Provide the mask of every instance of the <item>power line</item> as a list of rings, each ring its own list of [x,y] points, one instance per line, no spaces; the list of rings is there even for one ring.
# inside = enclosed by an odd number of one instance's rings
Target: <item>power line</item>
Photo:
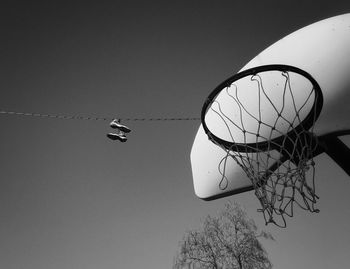
[[[114,119],[111,117],[100,117],[92,116],[70,115],[47,114],[46,114],[27,112],[22,112],[10,111],[0,110],[0,114],[9,115],[25,116],[32,117],[53,118],[57,119],[70,120],[81,120],[102,121],[110,121]],[[201,119],[199,118],[193,117],[189,117],[183,118],[171,117],[173,118],[120,118],[121,121],[197,121]]]

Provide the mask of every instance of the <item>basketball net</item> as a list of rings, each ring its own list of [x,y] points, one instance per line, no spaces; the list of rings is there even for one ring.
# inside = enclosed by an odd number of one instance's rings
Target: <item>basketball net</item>
[[[280,88],[282,99],[278,99],[281,104],[277,105],[275,96],[269,96],[269,92],[264,85],[264,80],[259,73],[248,76],[255,86],[254,92],[259,96],[258,113],[252,113],[240,96],[239,89],[239,83],[234,82],[221,91],[232,103],[232,105],[240,108],[235,110],[238,114],[237,121],[233,121],[231,115],[225,112],[225,105],[221,104],[220,98],[216,98],[208,104],[207,112],[216,114],[217,118],[224,123],[232,139],[229,145],[219,142],[208,132],[209,139],[222,148],[226,153],[218,167],[222,177],[219,185],[220,189],[228,188],[229,177],[226,173],[226,165],[230,165],[228,159],[233,159],[244,171],[250,180],[254,188],[256,197],[260,200],[261,207],[258,211],[263,213],[266,224],[273,223],[281,227],[286,227],[286,216],[292,217],[295,205],[312,212],[320,212],[315,207],[318,197],[315,190],[315,163],[313,159],[318,143],[317,137],[313,133],[313,127],[317,117],[317,112],[309,111],[309,115],[315,115],[308,119],[308,124],[301,118],[302,111],[310,104],[316,103],[318,97],[311,82],[308,89],[302,89],[307,93],[304,100],[297,104],[295,92],[293,90],[291,78],[289,71],[279,71],[273,70],[283,77],[284,84],[280,83]],[[270,105],[269,114],[273,113],[273,121],[264,121],[262,107],[266,108],[266,104]],[[236,141],[232,134],[237,133],[237,129],[241,133],[240,144]],[[256,124],[254,130],[245,128],[246,121]],[[287,118],[285,110],[289,101],[288,116]],[[315,105],[310,109],[316,109]],[[255,137],[253,142],[252,137]],[[260,105],[265,102],[263,106]]]

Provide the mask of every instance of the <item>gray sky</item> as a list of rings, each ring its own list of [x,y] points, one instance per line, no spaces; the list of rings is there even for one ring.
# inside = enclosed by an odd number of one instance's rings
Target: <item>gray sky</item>
[[[112,142],[104,136],[110,129],[107,122],[49,119],[0,115],[1,132],[0,155],[1,164],[0,175],[0,267],[10,269],[101,269],[170,268],[179,242],[186,230],[198,227],[202,218],[219,210],[228,199],[234,199],[243,205],[260,226],[273,234],[276,242],[263,242],[275,268],[291,269],[300,268],[347,268],[350,237],[349,228],[350,179],[326,156],[317,157],[317,191],[321,198],[318,204],[319,214],[306,213],[297,208],[295,218],[289,219],[287,230],[263,225],[262,216],[256,212],[259,204],[252,192],[225,199],[205,203],[194,196],[189,157],[192,142],[199,125],[199,121],[151,122],[128,122],[132,132],[127,143]],[[215,86],[238,70],[261,50],[287,34],[315,21],[350,11],[350,1],[295,1],[288,1],[216,1],[115,1],[111,4],[67,1],[2,1],[0,12],[1,43],[0,47],[1,95],[0,108],[4,110],[73,115],[87,115],[128,118],[141,117],[199,117],[203,101]]]

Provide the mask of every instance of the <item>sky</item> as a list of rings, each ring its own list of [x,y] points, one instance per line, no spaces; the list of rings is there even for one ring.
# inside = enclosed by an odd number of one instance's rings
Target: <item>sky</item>
[[[317,156],[316,176],[319,215],[297,210],[294,218],[288,219],[288,227],[284,229],[264,224],[261,214],[257,212],[258,202],[252,192],[208,202],[199,199],[194,195],[189,154],[200,121],[124,121],[132,130],[126,143],[120,143],[107,139],[105,134],[111,131],[107,121],[69,120],[10,115],[0,115],[0,201],[0,267],[10,269],[100,269],[171,268],[180,241],[185,232],[199,227],[204,217],[220,210],[227,201],[234,200],[240,203],[261,228],[272,233],[276,241],[262,241],[275,268],[294,269],[347,268],[349,256],[350,178],[325,155]],[[236,72],[262,50],[284,36],[304,26],[325,18],[350,12],[350,1],[244,1],[156,1],[62,1],[3,1],[0,10],[0,31],[1,110],[50,114],[127,118],[146,118],[199,117],[204,100],[215,86]],[[343,139],[350,145],[350,138]]]

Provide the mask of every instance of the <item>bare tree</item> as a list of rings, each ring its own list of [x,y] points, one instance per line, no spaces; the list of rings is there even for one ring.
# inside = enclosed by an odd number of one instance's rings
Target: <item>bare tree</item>
[[[201,230],[187,232],[180,244],[180,250],[174,260],[174,268],[183,268],[190,263],[192,268],[210,269],[271,269],[272,265],[268,258],[267,253],[258,238],[274,239],[270,234],[263,231],[259,232],[254,221],[248,218],[244,210],[236,203],[227,203],[224,209],[216,216],[206,216]]]

